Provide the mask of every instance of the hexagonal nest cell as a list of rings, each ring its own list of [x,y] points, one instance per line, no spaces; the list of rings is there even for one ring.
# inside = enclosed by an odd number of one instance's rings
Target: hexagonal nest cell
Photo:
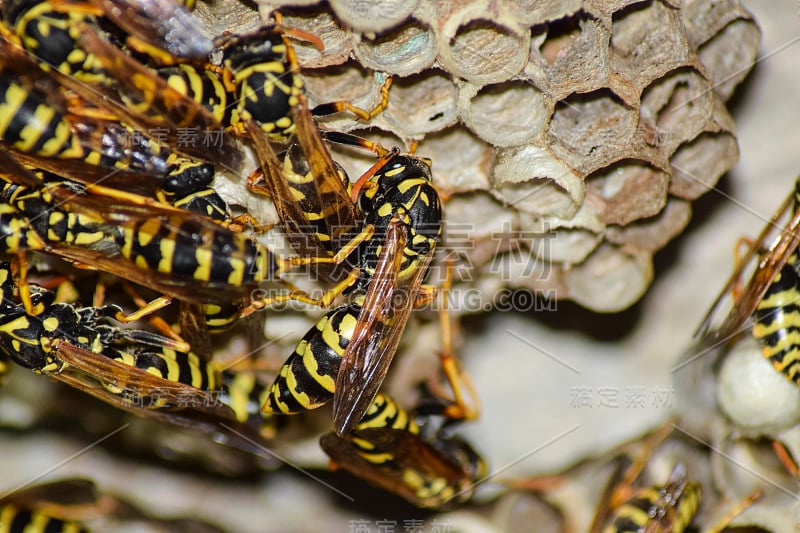
[[[396,77],[387,110],[369,123],[370,130],[386,132],[408,144],[418,142],[418,153],[432,158],[435,181],[451,202],[467,202],[482,190],[511,216],[510,238],[528,241],[573,230],[591,238],[593,252],[540,258],[558,274],[552,279],[581,278],[582,283],[552,285],[548,294],[578,302],[594,310],[619,311],[637,302],[651,281],[653,253],[681,231],[691,214],[690,202],[710,188],[738,159],[734,124],[724,104],[753,63],[761,34],[748,12],[736,2],[651,0],[647,1],[451,2],[418,1],[369,3],[341,0],[328,5],[294,1],[261,3],[262,16],[280,8],[287,24],[321,36],[325,51],[298,42],[299,61],[310,79],[308,96],[313,103],[344,97],[366,105],[375,104],[382,77],[372,75],[376,70]],[[496,239],[495,224],[476,223],[472,209],[447,210],[449,226],[472,225],[472,243]],[[611,270],[635,255],[638,272],[606,294],[603,281],[619,277]],[[488,266],[484,245],[466,257],[477,276],[499,276]],[[325,122],[323,127],[346,131],[365,126],[344,115]],[[512,276],[491,286],[531,287],[529,280]]]

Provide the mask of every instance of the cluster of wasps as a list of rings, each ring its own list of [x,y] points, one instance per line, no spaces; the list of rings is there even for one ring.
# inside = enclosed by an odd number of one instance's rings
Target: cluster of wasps
[[[717,406],[702,400],[708,395],[708,390],[692,390],[706,387],[704,372],[716,373],[721,358],[746,337],[754,339],[764,357],[772,367],[794,385],[800,386],[800,257],[800,177],[792,190],[755,240],[743,239],[737,246],[737,258],[734,270],[695,332],[695,343],[675,369],[680,372],[686,370],[691,377],[679,375],[677,380],[684,380],[682,393],[697,401],[689,403],[694,411],[708,409],[706,413],[691,412],[691,417],[701,417],[709,426],[708,417],[720,416]],[[684,421],[679,417],[677,422],[641,440],[650,452],[633,460],[627,457],[618,465],[601,497],[590,531],[594,533],[679,533],[693,529],[701,512],[701,488],[683,463],[677,462],[668,478],[653,486],[641,482],[651,451],[663,443],[674,426],[679,428]],[[758,479],[756,488],[730,508],[717,524],[702,530],[713,533],[722,531],[759,498],[770,499],[769,492],[787,491],[770,471],[772,463],[780,464],[781,474],[800,480],[800,468],[795,458],[778,439],[771,442],[775,453],[763,466],[763,473],[751,465],[742,466],[733,454],[728,454],[716,441],[719,437],[712,428],[703,438],[712,439],[711,451]],[[780,510],[780,498],[765,502],[766,513],[785,512],[787,520],[797,526],[797,519],[790,509]],[[730,429],[723,438],[748,440],[747,432],[738,436]],[[743,242],[748,245],[747,252],[741,256],[739,248]],[[724,315],[721,310],[729,297],[730,309]],[[746,283],[742,279],[749,269],[752,273]],[[760,421],[752,419],[750,428],[758,427]],[[796,499],[796,492],[790,489],[786,492]],[[753,530],[766,531],[760,523]],[[762,435],[774,439],[781,435]],[[751,386],[759,386],[755,379]],[[738,483],[730,480],[731,487]]]
[[[706,373],[718,373],[720,361],[748,337],[754,340],[766,361],[792,384],[800,386],[800,257],[800,177],[793,189],[754,241],[744,237],[737,245],[734,270],[695,332],[695,343],[674,370],[688,373],[677,377],[693,411],[707,410],[703,413],[692,412],[686,419],[700,417],[709,426],[708,417],[720,416],[719,403],[709,404],[707,386]],[[667,480],[657,485],[633,488],[647,458],[612,477],[590,531],[608,533],[633,532],[682,532],[691,528],[700,510],[701,486],[692,480],[685,466],[678,463]],[[800,479],[797,459],[779,440],[781,435],[758,434],[770,440],[775,455],[764,454],[766,463],[742,466],[733,454],[728,454],[717,441],[720,437],[713,428],[696,428],[710,430],[701,436],[713,441],[712,451],[733,464],[733,469],[741,469],[758,478],[758,486],[727,513],[718,524],[703,531],[720,532],[739,514],[765,494],[784,490],[796,500],[796,491],[785,489],[770,470],[772,463],[780,464],[780,474],[794,480]],[[737,423],[732,420],[724,422],[723,439],[739,439],[758,446],[753,433],[762,421],[750,420],[740,436],[732,429]],[[766,513],[784,512],[788,522],[797,527],[797,519],[790,509],[780,509],[780,498],[765,503]],[[665,437],[656,435],[648,439],[652,448]],[[771,387],[754,379],[748,386]],[[721,312],[727,299],[731,300],[726,314]],[[743,243],[749,247],[744,255],[739,251]],[[753,530],[766,531],[761,523]],[[742,280],[749,270],[750,276],[746,283]],[[677,424],[685,422],[679,418]]]
[[[421,506],[434,507],[467,499],[487,467],[467,442],[421,423],[441,414],[448,424],[472,415],[462,400],[456,363],[447,356],[446,373],[453,384],[455,400],[437,398],[417,417],[379,391],[411,311],[436,297],[436,289],[423,283],[442,233],[442,205],[432,181],[430,161],[345,134],[323,131],[314,117],[348,110],[367,120],[381,109],[365,111],[342,101],[309,108],[290,37],[316,42],[316,37],[274,25],[251,34],[205,39],[188,6],[162,0],[4,0],[0,28],[0,250],[8,260],[0,262],[0,367],[5,375],[12,363],[51,377],[133,413],[213,435],[214,439],[257,453],[269,444],[280,417],[313,409],[333,400],[333,429],[320,443],[336,464]],[[250,371],[221,370],[213,361],[211,335],[229,329],[246,315],[287,299],[330,307],[341,293],[348,301],[323,315],[298,344],[270,387],[259,382]],[[40,272],[41,283],[31,282],[30,253],[43,253],[79,268],[99,271],[161,295],[129,315],[115,303],[62,301],[56,290],[60,279]],[[251,191],[270,196],[296,256],[281,258],[251,234],[262,229],[249,214],[235,216],[212,186],[216,169],[239,170],[242,140],[253,145],[262,166],[246,180]],[[354,145],[376,152],[376,163],[353,184],[327,151],[327,141]],[[331,287],[321,298],[313,298],[281,277],[303,266]],[[180,303],[179,328],[159,320],[161,309],[175,301]],[[121,325],[145,318],[159,325],[155,331]],[[264,297],[264,283],[280,287]]]

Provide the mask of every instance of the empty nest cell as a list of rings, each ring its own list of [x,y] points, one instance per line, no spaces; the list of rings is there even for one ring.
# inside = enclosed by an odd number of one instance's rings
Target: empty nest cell
[[[696,63],[694,51],[691,49],[681,21],[680,11],[655,0],[630,6],[614,14],[611,30],[610,51],[611,69],[623,77],[640,91],[655,79],[676,68]]]
[[[438,43],[438,62],[454,76],[478,84],[496,83],[507,80],[519,73],[527,62],[530,45],[530,33],[526,31],[517,31],[483,18],[485,9],[480,9],[476,15],[461,12],[459,18],[449,20],[437,37]]]
[[[635,111],[629,108],[609,90],[601,90],[588,94],[576,94],[558,103],[549,125],[548,135],[553,151],[568,165],[584,176],[617,160],[635,155],[630,153],[636,134],[637,117]]]
[[[428,134],[436,132],[453,125],[457,122],[457,88],[448,76],[437,70],[429,70],[420,74],[396,79],[393,84],[388,105],[384,112],[372,122],[377,125],[394,132],[402,137],[411,138],[421,138]]]
[[[621,162],[594,174],[587,179],[587,200],[593,204],[598,213],[599,218],[606,224],[625,225],[635,220],[657,215],[666,205],[669,177],[667,173],[641,161],[630,160]]]
[[[526,144],[542,133],[547,120],[552,112],[543,94],[528,81],[518,80],[489,85],[480,88],[466,84],[459,90],[460,117],[469,128],[484,140],[498,147],[516,146]]]
[[[424,24],[414,19],[410,19],[406,22],[371,39],[359,34],[354,35],[354,53],[359,62],[365,67],[400,76],[408,76],[422,71],[431,67],[435,61],[437,52],[435,38],[430,28]]]

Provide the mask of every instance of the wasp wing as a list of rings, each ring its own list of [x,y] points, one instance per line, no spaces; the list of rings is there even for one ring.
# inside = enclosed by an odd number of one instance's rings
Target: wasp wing
[[[180,303],[179,316],[180,334],[191,346],[193,352],[200,356],[203,361],[211,361],[213,354],[213,345],[205,315],[202,308],[199,304],[182,301]]]
[[[169,380],[101,354],[96,353],[63,341],[58,341],[55,350],[57,355],[67,366],[56,378],[87,392],[112,405],[139,414],[152,410],[147,406],[135,405],[137,397],[146,402],[151,395],[153,403],[164,401],[166,406],[154,410],[163,409],[167,411],[197,410],[218,417],[222,420],[235,420],[234,413],[225,405],[219,402],[213,391],[205,390],[173,380]],[[125,398],[125,391],[135,396],[131,398]],[[106,387],[124,391],[121,393],[115,392]]]
[[[462,487],[466,487],[473,481],[465,470],[451,461],[418,435],[403,430],[386,428],[370,428],[353,433],[392,458],[384,463],[374,463],[362,458],[347,437],[341,437],[333,433],[324,434],[320,440],[320,445],[336,465],[369,482],[383,489],[396,494],[420,507],[440,507],[459,495]],[[433,493],[430,489],[430,485],[445,488],[438,493]]]
[[[363,305],[352,337],[344,352],[337,375],[334,398],[334,427],[337,434],[343,435],[349,432],[363,417],[378,391],[386,375],[415,302],[418,291],[433,255],[432,250],[422,258],[414,274],[403,283],[399,283],[398,277],[408,236],[406,227],[398,220],[392,218],[387,229],[387,235],[374,274],[366,292]]]
[[[117,81],[115,87],[132,102],[145,102],[146,106],[139,105],[136,111],[132,111],[121,102],[114,103],[103,102],[125,121],[141,129],[140,133],[167,145],[173,150],[192,158],[220,164],[236,171],[241,164],[241,152],[235,139],[203,106],[171,87],[152,70],[121,51],[86,24],[79,40],[82,47],[99,58],[104,67]],[[84,97],[95,99],[85,90],[78,89]]]
[[[348,184],[344,181],[325,144],[322,139],[319,129],[308,107],[307,101],[302,97],[293,110],[297,141],[313,178],[318,197],[318,204],[329,233],[334,243],[344,234],[352,229],[358,222],[358,213],[356,207],[350,198]]]
[[[293,108],[296,142],[286,152],[284,163],[280,163],[261,130],[254,124],[249,124],[248,129],[259,157],[269,194],[273,200],[284,230],[292,246],[301,256],[330,257],[336,254],[339,238],[358,224],[357,210],[350,198],[347,177],[332,159],[304,97],[300,94],[298,103]],[[341,281],[347,274],[347,269],[328,263],[315,264],[316,274],[332,284]]]
[[[698,345],[705,348],[724,343],[738,334],[750,318],[772,282],[794,252],[800,243],[800,210],[795,211],[785,225],[780,225],[780,221],[791,208],[793,196],[791,194],[762,231],[758,238],[745,256],[744,256],[705,316],[695,335],[699,340]],[[711,330],[711,324],[714,315],[726,295],[740,277],[750,261],[775,230],[777,227],[782,231],[767,252],[763,254],[741,296],[718,328]]]
[[[175,0],[92,0],[93,4],[103,10],[104,14],[118,26],[127,32],[180,58],[203,60],[213,51],[213,41],[205,36],[202,27],[186,8]]]
[[[696,486],[687,482],[685,466],[678,464],[674,469],[668,481],[659,492],[659,498],[648,511],[651,518],[644,528],[644,533],[668,533],[677,528],[676,522],[686,520],[690,521],[693,514],[681,509],[682,505],[688,505],[696,508],[697,502]],[[684,528],[689,524],[683,524]]]

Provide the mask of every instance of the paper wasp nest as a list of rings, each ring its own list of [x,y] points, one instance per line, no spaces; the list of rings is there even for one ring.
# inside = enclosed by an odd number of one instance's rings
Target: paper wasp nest
[[[323,39],[323,53],[306,43],[295,42],[312,104],[344,98],[367,108],[377,102],[380,72],[395,76],[387,110],[365,125],[343,114],[323,122],[326,128],[355,131],[393,145],[419,140],[418,154],[432,158],[436,184],[449,199],[446,209],[451,244],[487,290],[504,285],[530,288],[552,297],[572,299],[589,309],[612,312],[628,307],[641,296],[653,278],[652,255],[680,232],[691,217],[691,202],[706,191],[737,161],[738,152],[733,122],[724,104],[752,65],[761,38],[755,22],[736,0],[655,0],[638,2],[620,0],[480,1],[389,0],[378,2],[339,0],[323,4],[295,0],[261,4],[263,17],[279,8],[287,26],[301,28]],[[244,28],[253,27],[253,14],[243,13]],[[351,168],[368,168],[367,156]],[[214,8],[201,4],[200,15]]]

